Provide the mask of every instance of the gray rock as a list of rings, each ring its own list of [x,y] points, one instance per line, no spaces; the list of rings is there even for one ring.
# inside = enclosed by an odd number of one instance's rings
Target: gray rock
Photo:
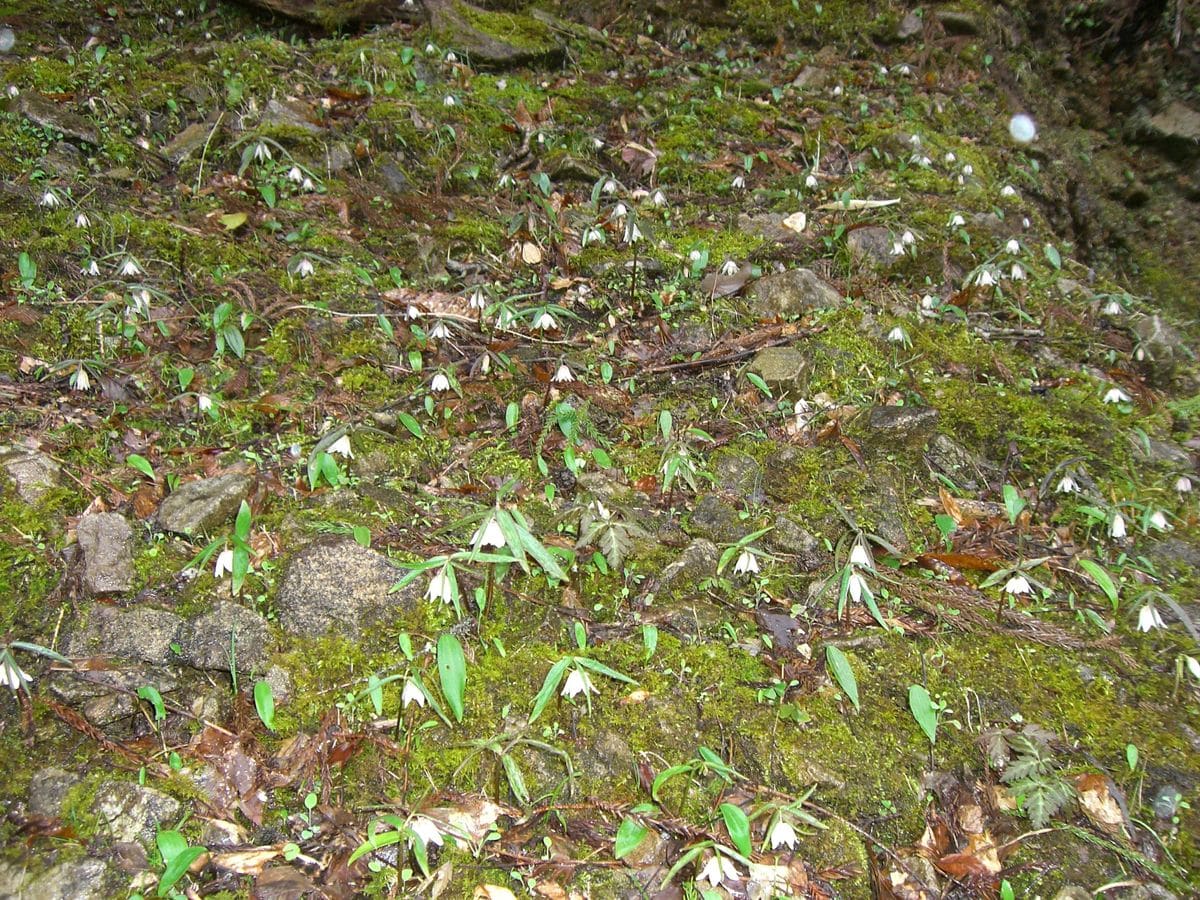
[[[807,88],[813,90],[819,90],[827,85],[830,79],[828,71],[821,67],[809,64],[804,66],[791,83],[793,87],[801,89]]]
[[[799,268],[761,278],[754,284],[749,293],[753,311],[761,317],[767,318],[775,316],[786,317],[796,316],[813,309],[839,306],[842,300],[841,294],[809,269]]]
[[[189,482],[181,486],[161,503],[157,516],[160,526],[165,530],[189,536],[206,533],[229,521],[236,513],[253,484],[253,480],[247,475],[232,473],[215,477]]]
[[[906,483],[903,474],[897,467],[884,464],[872,468],[863,502],[876,524],[873,531],[902,553],[907,552],[910,545],[904,526],[904,514],[908,507],[897,487]]]
[[[58,484],[61,471],[59,464],[46,454],[38,450],[17,445],[0,445],[0,464],[15,484],[18,497],[26,503],[34,504],[51,488]]]
[[[301,101],[288,99],[282,100],[273,97],[267,103],[262,115],[261,124],[268,127],[279,126],[294,128],[313,134],[321,133],[322,127],[311,120],[313,112],[309,106]]]
[[[415,582],[403,591],[392,594],[390,590],[402,574],[386,557],[348,539],[319,539],[298,552],[288,564],[282,578],[278,596],[279,622],[290,633],[314,636],[333,632],[356,637],[365,625],[386,611],[413,607],[421,590]]]
[[[1159,387],[1169,386],[1177,371],[1180,362],[1193,357],[1182,334],[1163,320],[1158,313],[1138,318],[1133,325],[1133,331],[1143,356],[1142,363],[1148,371],[1152,383]]]
[[[869,226],[852,230],[847,237],[847,244],[854,259],[863,262],[885,267],[891,266],[897,258],[892,255],[893,239],[889,229],[879,226]]]
[[[132,587],[135,575],[132,552],[133,532],[125,518],[118,513],[96,513],[83,516],[76,528],[77,539],[83,556],[83,584],[88,594],[95,595],[126,592]]]
[[[743,213],[738,215],[737,230],[745,234],[772,243],[788,243],[801,238],[798,233],[782,224],[788,216],[782,213],[771,213],[749,214]]]
[[[874,448],[890,452],[899,448],[924,450],[932,439],[939,419],[938,411],[931,407],[895,406],[879,406],[871,409],[868,417],[869,441]]]
[[[1200,112],[1175,99],[1154,115],[1144,116],[1136,123],[1135,130],[1139,137],[1152,142],[1162,144],[1180,158],[1191,156],[1200,151]]]
[[[564,49],[554,30],[541,21],[525,15],[484,11],[464,0],[424,0],[431,26],[441,43],[465,54],[472,65],[488,68],[506,68],[530,64],[551,62],[562,57]]]
[[[265,620],[255,612],[230,601],[221,601],[210,611],[185,624],[179,636],[180,656],[185,663],[193,668],[229,672],[234,661],[238,671],[252,674],[265,672],[269,658],[268,646],[269,628]]]
[[[804,629],[802,624],[787,612],[775,609],[760,609],[755,612],[756,623],[771,639],[773,653],[792,653],[804,639]]]
[[[80,781],[79,777],[60,768],[51,766],[41,769],[31,777],[28,793],[28,810],[33,815],[52,819],[61,816],[62,805],[67,795]]]
[[[371,171],[372,180],[384,193],[396,196],[407,194],[412,191],[412,186],[407,176],[401,168],[394,154],[383,154],[376,162]]]
[[[799,349],[788,347],[768,347],[759,351],[747,367],[747,372],[756,374],[763,380],[777,399],[801,399],[806,391],[811,368],[810,357]]]
[[[69,655],[76,657],[102,655],[160,665],[175,659],[171,644],[177,641],[184,620],[168,611],[146,607],[124,610],[109,606],[97,604],[91,608],[84,627],[69,634],[67,646]]]
[[[761,465],[752,457],[734,453],[726,453],[719,456],[713,464],[714,483],[717,488],[743,498],[752,503],[761,503],[764,498],[762,485],[763,473]]]
[[[1135,451],[1139,457],[1153,464],[1165,466],[1184,472],[1190,472],[1194,469],[1191,455],[1186,448],[1174,442],[1149,438],[1148,446],[1139,438],[1135,438],[1131,441]]]
[[[16,43],[16,38],[15,33],[10,27],[0,27],[0,53],[7,54],[12,50]]]
[[[179,687],[178,677],[169,669],[141,663],[134,663],[118,667],[57,674],[48,681],[51,690],[59,699],[79,707],[87,719],[96,725],[107,725],[129,717],[138,707],[137,690],[144,686],[154,686],[164,697]]]
[[[750,525],[739,517],[737,509],[727,500],[716,492],[706,494],[701,498],[692,512],[688,522],[690,530],[696,534],[722,544],[734,543],[751,531]]]
[[[716,546],[707,539],[700,538],[691,542],[676,561],[665,567],[657,581],[656,588],[659,593],[667,596],[693,593],[700,582],[715,575],[719,556]]]
[[[187,159],[196,153],[201,151],[210,140],[219,141],[221,125],[219,120],[212,122],[198,122],[189,125],[171,139],[163,148],[163,155],[172,162],[177,164]]]
[[[598,780],[613,780],[627,777],[633,770],[636,760],[628,743],[618,732],[605,728],[599,732],[593,742],[580,753],[577,765],[580,773],[586,778]]]
[[[922,32],[924,28],[924,18],[914,10],[906,14],[898,25],[896,34],[899,39],[905,40]]]
[[[998,479],[1001,472],[996,465],[956,443],[944,434],[935,434],[926,450],[925,461],[932,472],[944,475],[961,487],[974,491]]]
[[[153,841],[160,824],[173,823],[181,811],[181,804],[172,797],[153,788],[123,781],[107,781],[97,791],[91,808],[100,821],[100,827],[115,842],[138,842],[149,844]]]
[[[324,163],[326,169],[332,174],[343,172],[353,164],[355,158],[350,148],[343,141],[327,146]]]
[[[1149,803],[1156,817],[1161,820],[1169,820],[1177,813],[1182,796],[1182,791],[1176,785],[1168,784],[1159,787],[1150,796]]]
[[[22,864],[0,863],[0,896],[30,900],[102,900],[123,895],[127,880],[101,859],[83,858],[60,862],[40,872],[32,873]]]
[[[767,545],[780,552],[794,557],[794,565],[801,572],[815,572],[829,563],[830,555],[819,539],[791,519],[784,516],[777,516],[773,523],[773,529],[765,537]]]
[[[937,20],[950,35],[978,35],[980,31],[980,21],[974,13],[957,9],[938,9],[935,14]]]
[[[17,110],[36,125],[61,132],[65,137],[75,141],[100,146],[100,138],[91,123],[77,113],[65,108],[35,92],[24,92],[19,95],[17,102]]]

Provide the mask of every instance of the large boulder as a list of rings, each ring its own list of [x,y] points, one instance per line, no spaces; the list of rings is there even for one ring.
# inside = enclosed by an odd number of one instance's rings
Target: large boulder
[[[210,478],[185,483],[163,501],[158,512],[158,522],[164,530],[190,536],[207,533],[231,520],[253,485],[253,481],[248,475],[230,473]]]

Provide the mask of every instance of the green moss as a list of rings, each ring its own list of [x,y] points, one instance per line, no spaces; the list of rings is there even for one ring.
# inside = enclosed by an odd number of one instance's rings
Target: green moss
[[[556,45],[554,35],[545,24],[529,16],[500,11],[485,10],[475,6],[457,5],[457,10],[468,24],[482,33],[494,36],[515,46],[538,53],[550,52]]]

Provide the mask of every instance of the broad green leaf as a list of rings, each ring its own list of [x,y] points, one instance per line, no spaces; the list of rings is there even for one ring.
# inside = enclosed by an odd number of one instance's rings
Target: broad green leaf
[[[389,319],[384,315],[381,314],[377,316],[377,324],[389,340],[394,340],[394,329]]]
[[[936,736],[938,724],[938,717],[927,689],[923,686],[914,684],[909,687],[909,707],[914,717],[931,744],[936,744]]]
[[[746,377],[754,386],[768,398],[773,398],[773,394],[764,380],[758,374],[751,372],[747,372]]]
[[[153,481],[157,481],[151,464],[146,458],[138,454],[129,454],[127,457],[127,463]]]
[[[443,693],[456,721],[461,723],[464,711],[464,700],[466,681],[466,662],[462,646],[454,634],[444,633],[439,639],[437,645],[437,665]]]
[[[688,765],[677,765],[664,770],[657,775],[651,785],[651,797],[656,803],[659,802],[659,790],[670,780],[678,775],[692,772],[692,767]]]
[[[1079,559],[1079,565],[1092,579],[1103,592],[1112,606],[1114,611],[1118,608],[1119,598],[1117,588],[1108,572],[1095,561],[1088,559]]]
[[[230,231],[236,230],[246,223],[248,217],[245,212],[234,212],[221,215],[219,220],[224,227]]]
[[[1131,772],[1136,770],[1139,759],[1139,753],[1138,748],[1133,744],[1131,743],[1126,745],[1126,757],[1128,766]]]
[[[173,830],[160,830],[156,836],[156,844],[164,863],[168,863],[181,853],[188,849],[187,841],[180,832]]]
[[[1055,246],[1047,243],[1044,247],[1044,255],[1054,269],[1059,270],[1062,266],[1061,255]]]
[[[352,534],[356,542],[361,546],[369,549],[371,541],[371,532],[369,527],[365,526],[357,526],[352,529]]]
[[[644,658],[647,661],[652,658],[656,650],[658,642],[658,630],[656,626],[647,624],[643,625],[642,632],[644,648],[645,649]]]
[[[529,803],[530,797],[522,775],[516,762],[510,754],[504,753],[501,757],[503,767],[511,790],[518,803],[523,806]]]
[[[637,848],[649,833],[649,828],[626,816],[622,821],[617,831],[614,846],[614,857],[619,860],[627,855]]]
[[[253,693],[256,711],[264,726],[270,731],[275,732],[274,718],[275,714],[275,704],[271,684],[263,678],[254,684]]]
[[[669,410],[662,410],[659,416],[659,427],[661,436],[665,440],[669,440],[673,426],[673,417]]]
[[[721,803],[720,809],[725,825],[735,848],[744,856],[749,857],[752,852],[750,833],[750,824],[745,812],[739,807],[730,803]]]
[[[396,830],[376,833],[369,836],[367,840],[358,847],[347,860],[347,864],[352,864],[365,855],[383,847],[393,845],[408,838],[411,834],[411,830],[406,828]]]
[[[187,391],[194,378],[195,370],[189,367],[178,369],[177,376],[180,391],[183,392]]]
[[[164,702],[159,691],[155,687],[147,685],[137,689],[137,696],[142,699],[147,701],[153,708],[155,721],[160,722],[165,720],[167,716]]]
[[[232,351],[239,359],[244,358],[245,352],[245,347],[244,338],[240,329],[236,326],[231,324],[223,327],[221,333],[226,343]]]
[[[333,455],[324,451],[318,455],[321,475],[329,485],[335,487],[339,485],[342,481],[341,472],[337,462]]]
[[[535,698],[529,720],[530,725],[539,717],[558,690],[565,672],[573,660],[569,657],[565,657],[556,662],[547,675],[541,688]]]
[[[1004,504],[1011,524],[1015,524],[1018,518],[1027,505],[1027,501],[1020,495],[1015,487],[1006,483],[1002,489]]]
[[[507,406],[505,416],[506,426],[508,430],[514,430],[519,420],[520,408],[519,404],[515,402],[510,402]]]
[[[233,548],[232,554],[231,583],[231,592],[235,595],[239,594],[249,569],[249,553],[248,544],[240,543]]]
[[[174,886],[184,875],[195,860],[207,852],[207,848],[200,846],[186,847],[171,858],[159,880],[157,891],[158,897],[165,897],[170,895]]]
[[[238,513],[235,521],[235,529],[234,533],[236,538],[242,541],[248,541],[250,536],[251,522],[251,511],[248,503],[244,499],[240,505]]]
[[[829,670],[840,687],[854,706],[856,710],[860,710],[860,706],[857,683],[853,671],[845,654],[838,648],[832,645],[826,645],[826,659]]]
[[[401,411],[397,416],[399,422],[413,437],[420,438],[424,437],[423,430],[418,421],[411,415]]]

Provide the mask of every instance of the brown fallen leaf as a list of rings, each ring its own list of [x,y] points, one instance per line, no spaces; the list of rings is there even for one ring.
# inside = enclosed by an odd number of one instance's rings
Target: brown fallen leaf
[[[515,900],[515,894],[507,887],[489,884],[483,884],[475,887],[473,894],[473,900]]]
[[[262,873],[267,864],[281,855],[280,847],[275,845],[266,846],[214,854],[211,859],[211,864],[217,868],[225,871],[243,875],[252,875],[256,876]]]
[[[1078,776],[1075,781],[1080,807],[1091,822],[1108,836],[1124,840],[1127,838],[1125,817],[1119,804],[1111,792],[1109,778],[1100,774],[1092,773]]]

